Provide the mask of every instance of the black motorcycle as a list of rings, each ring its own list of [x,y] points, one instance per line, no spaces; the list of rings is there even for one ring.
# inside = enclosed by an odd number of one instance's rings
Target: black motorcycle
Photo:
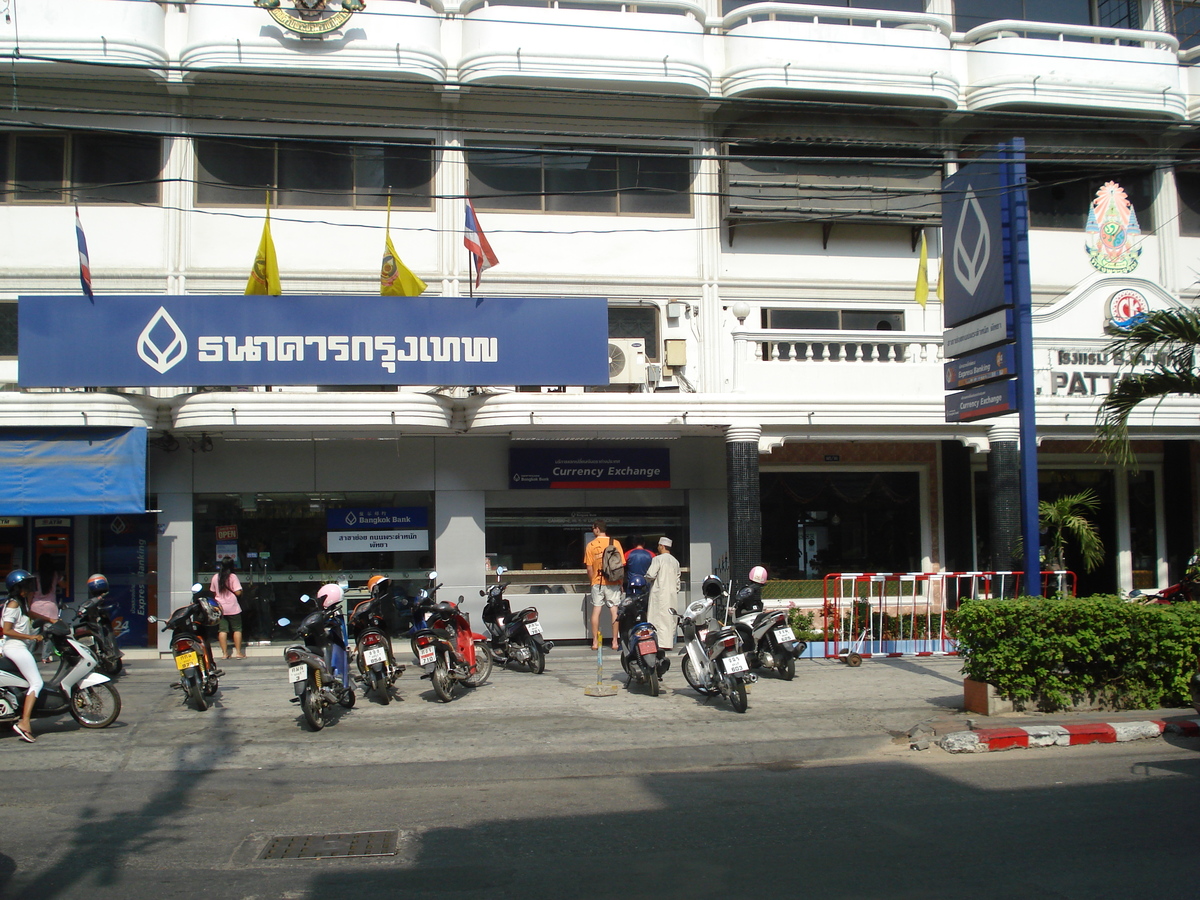
[[[796,660],[807,648],[807,642],[798,640],[788,621],[787,613],[781,610],[765,611],[761,596],[761,588],[754,583],[740,589],[731,600],[725,595],[726,607],[722,618],[740,633],[751,670],[775,669],[785,681],[795,678]]]
[[[79,607],[71,624],[73,634],[76,639],[92,650],[97,660],[97,670],[109,676],[115,676],[121,672],[123,667],[123,654],[118,647],[112,624],[111,612],[107,599],[107,581],[102,592],[92,594],[93,586],[89,581],[89,598]]]
[[[371,597],[355,605],[349,616],[349,628],[354,640],[355,651],[354,655],[359,681],[364,686],[364,693],[374,693],[383,705],[390,703],[392,690],[396,680],[404,673],[406,666],[396,664],[391,640],[383,613],[385,598],[389,595],[386,579],[371,587]]]
[[[647,684],[651,696],[658,696],[660,689],[660,680],[670,666],[670,661],[659,644],[656,627],[647,620],[649,600],[649,584],[643,576],[635,574],[628,578],[625,597],[618,609],[617,629],[619,638],[620,660],[623,669],[630,679],[640,684]]]
[[[489,635],[488,645],[494,661],[502,665],[512,662],[526,666],[535,674],[541,674],[545,668],[545,655],[554,648],[553,642],[545,640],[536,607],[526,607],[513,615],[510,603],[504,594],[508,584],[499,581],[507,570],[502,566],[497,568],[497,583],[479,593],[486,598],[482,618]]]
[[[200,583],[192,585],[192,601],[187,605],[175,610],[163,625],[162,630],[171,632],[171,647],[180,680],[171,686],[183,692],[197,710],[204,711],[209,707],[209,699],[219,691],[219,678],[225,673],[216,666],[206,634],[207,627],[217,624],[220,618],[220,609]],[[157,621],[156,617],[150,617],[151,622]]]
[[[355,705],[356,696],[350,681],[345,617],[340,601],[319,609],[306,616],[297,628],[297,636],[303,642],[284,649],[289,679],[296,693],[292,701],[300,703],[305,719],[313,731],[320,731],[327,723],[334,702],[349,710]],[[278,620],[279,626],[288,626],[290,621],[285,618]],[[311,601],[307,594],[300,599],[305,603]]]

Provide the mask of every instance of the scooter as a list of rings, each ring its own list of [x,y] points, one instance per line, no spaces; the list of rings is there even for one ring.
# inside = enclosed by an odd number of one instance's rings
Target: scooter
[[[764,611],[761,596],[761,586],[752,583],[740,589],[727,605],[724,619],[726,624],[731,624],[740,634],[751,670],[762,669],[776,669],[784,680],[794,680],[797,659],[807,647],[807,642],[798,640],[788,621],[786,611]]]
[[[1160,604],[1164,605],[1195,600],[1200,593],[1200,586],[1196,583],[1200,582],[1200,551],[1190,557],[1182,579],[1177,583],[1148,594],[1136,589],[1125,596],[1127,600],[1144,604]]]
[[[72,624],[75,639],[92,648],[97,659],[98,672],[114,677],[121,672],[123,667],[123,654],[118,648],[112,624],[111,612],[107,601],[108,581],[101,576],[93,576],[88,580],[89,598],[78,609]]]
[[[331,717],[332,706],[336,703],[347,709],[355,706],[356,696],[351,684],[348,662],[346,622],[339,596],[336,601],[307,615],[297,628],[297,635],[303,642],[284,649],[284,658],[288,668],[288,677],[296,695],[291,702],[299,702],[305,719],[313,732],[323,729]],[[281,628],[291,624],[287,618],[277,620]],[[312,602],[307,594],[301,597],[301,603]]]
[[[192,600],[188,605],[175,610],[163,625],[162,631],[172,631],[171,646],[180,681],[172,685],[173,689],[181,690],[197,710],[204,711],[209,707],[209,699],[219,690],[219,679],[225,672],[216,666],[205,632],[206,627],[217,624],[220,618],[220,608],[199,582],[192,585]],[[157,617],[150,617],[150,622],[157,622]]]
[[[649,584],[643,576],[635,574],[628,578],[625,598],[618,609],[617,629],[619,638],[620,660],[623,669],[632,681],[648,685],[650,696],[659,696],[660,680],[669,667],[670,661],[666,656],[666,651],[659,646],[657,628],[646,618],[649,602]]]
[[[98,661],[91,649],[72,637],[71,627],[61,620],[43,626],[42,634],[50,640],[60,659],[57,671],[44,685],[36,700],[32,715],[36,717],[47,717],[68,713],[84,728],[104,728],[113,723],[121,713],[121,697],[108,676],[96,671]],[[20,720],[28,685],[11,660],[0,656],[0,723],[7,724]]]
[[[683,675],[691,687],[704,696],[719,694],[727,699],[736,712],[743,713],[748,709],[747,686],[757,681],[757,676],[749,670],[749,666],[738,631],[730,626],[711,628],[706,624],[711,618],[716,600],[725,593],[723,584],[714,576],[708,576],[702,584],[703,597],[691,602],[682,615],[672,609],[682,628],[684,642],[681,650]]]
[[[490,637],[489,648],[494,661],[502,665],[512,662],[526,666],[535,674],[543,674],[545,667],[545,655],[554,648],[553,642],[545,640],[536,607],[526,607],[514,615],[504,592],[508,585],[500,580],[507,569],[501,566],[496,569],[497,583],[480,592],[480,596],[486,598],[482,618]]]
[[[471,630],[468,616],[460,608],[463,597],[457,602],[436,600],[436,594],[441,585],[436,583],[437,572],[429,572],[429,578],[432,588],[422,592],[419,608],[424,626],[418,628],[412,636],[411,643],[417,664],[426,672],[420,677],[430,679],[436,696],[442,703],[453,700],[460,686],[476,687],[484,683],[491,674],[493,664],[486,637]]]
[[[382,605],[388,590],[387,579],[383,578],[370,585],[371,597],[355,605],[349,617],[349,628],[354,637],[355,646],[354,657],[359,674],[357,679],[364,687],[364,693],[373,692],[384,706],[390,703],[392,690],[396,680],[404,673],[406,666],[396,664],[391,640],[382,612]]]

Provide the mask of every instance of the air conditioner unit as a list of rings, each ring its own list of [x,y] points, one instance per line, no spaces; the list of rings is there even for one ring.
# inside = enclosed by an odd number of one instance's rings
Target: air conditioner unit
[[[645,342],[640,339],[610,339],[608,344],[609,384],[644,384],[646,380],[646,366]]]

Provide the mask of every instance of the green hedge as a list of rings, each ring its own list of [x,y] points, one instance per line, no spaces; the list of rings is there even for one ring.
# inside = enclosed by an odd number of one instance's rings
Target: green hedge
[[[951,622],[967,678],[995,685],[1000,694],[1020,705],[1051,711],[1085,701],[1116,709],[1168,708],[1188,705],[1188,683],[1200,656],[1200,603],[1186,603],[1170,606],[1133,604],[1111,595],[1082,598],[1029,598],[964,601]]]

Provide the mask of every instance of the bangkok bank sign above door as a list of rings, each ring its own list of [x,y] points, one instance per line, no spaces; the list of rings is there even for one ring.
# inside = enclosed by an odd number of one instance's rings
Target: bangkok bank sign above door
[[[20,387],[189,386],[398,384],[402,385],[608,385],[607,301],[602,298],[503,298],[339,296],[96,296],[93,302],[82,296],[21,296],[18,310]]]

